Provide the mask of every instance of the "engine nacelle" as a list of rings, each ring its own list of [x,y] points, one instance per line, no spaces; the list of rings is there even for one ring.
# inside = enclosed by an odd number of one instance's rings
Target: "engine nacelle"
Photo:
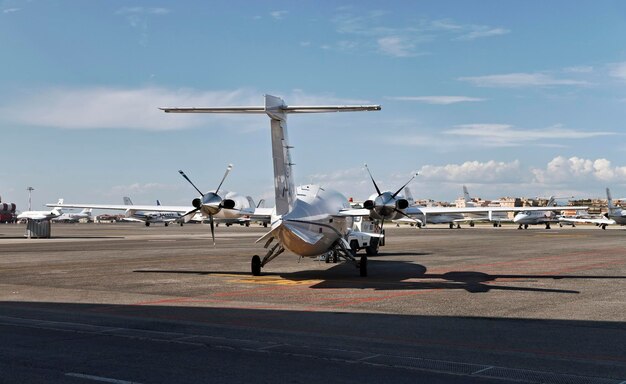
[[[223,199],[220,205],[221,205],[222,208],[229,209],[233,209],[235,206],[235,201],[231,199]]]
[[[192,200],[192,205],[193,207],[198,209],[202,206],[202,202],[200,198],[196,198]]]
[[[408,200],[404,199],[398,199],[396,202],[396,208],[400,210],[403,210],[409,207],[409,203]]]
[[[375,204],[373,200],[367,200],[363,203],[363,207],[366,209],[370,210],[374,209]]]

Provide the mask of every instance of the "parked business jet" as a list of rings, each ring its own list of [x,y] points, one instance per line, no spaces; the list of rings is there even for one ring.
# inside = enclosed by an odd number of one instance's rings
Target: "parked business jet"
[[[470,227],[474,227],[475,222],[488,222],[492,223],[494,227],[501,227],[501,222],[511,222],[512,220],[508,218],[507,213],[505,212],[493,212],[489,213],[465,213],[462,221],[469,222]],[[477,207],[476,203],[472,200],[467,188],[464,184],[463,186],[464,200],[466,207]]]
[[[82,219],[91,219],[91,215],[92,209],[90,208],[86,208],[79,212],[65,212],[61,214],[61,216],[51,219],[53,221],[58,222],[75,223]]]
[[[546,207],[532,207],[535,210],[530,210],[531,207],[518,207],[523,209],[513,217],[513,222],[518,224],[518,229],[527,229],[529,225],[536,225],[545,224],[545,229],[551,229],[550,223],[559,223],[560,213],[558,212],[565,209],[574,210],[587,209],[588,207],[557,206],[556,207],[555,198],[551,195]]]
[[[289,106],[280,98],[265,94],[265,106],[237,107],[185,108],[160,108],[166,113],[238,113],[267,114],[270,119],[271,138],[275,192],[275,205],[271,218],[271,230],[256,241],[264,243],[264,248],[269,249],[262,259],[258,254],[253,256],[251,262],[251,271],[254,276],[260,275],[263,267],[287,249],[299,256],[318,256],[331,253],[336,258],[342,258],[353,263],[359,270],[361,276],[367,276],[367,256],[363,255],[358,261],[345,238],[352,227],[352,210],[346,197],[336,191],[316,185],[305,185],[295,188],[291,157],[287,131],[287,116],[292,113],[311,113],[361,111],[376,111],[381,109],[379,105],[339,106]]]
[[[124,204],[127,208],[125,212],[125,217],[123,221],[143,222],[148,228],[151,224],[162,223],[166,226],[173,222],[179,221],[182,227],[183,223],[181,212],[158,211],[146,210],[141,210],[135,209],[134,205],[130,197],[124,196],[123,198]],[[157,200],[156,208],[161,207],[160,201]]]
[[[617,224],[622,225],[626,225],[626,210],[623,209],[614,205],[610,190],[607,186],[606,190],[608,210],[606,214],[602,217],[592,218],[568,218],[566,217],[560,218],[561,221],[569,223],[587,223],[594,224],[605,230],[608,225],[612,225]]]
[[[41,221],[42,220],[50,220],[57,217],[62,216],[63,198],[59,199],[57,204],[53,205],[53,209],[48,211],[27,211],[20,213],[17,217],[18,220],[22,219],[35,220]]]

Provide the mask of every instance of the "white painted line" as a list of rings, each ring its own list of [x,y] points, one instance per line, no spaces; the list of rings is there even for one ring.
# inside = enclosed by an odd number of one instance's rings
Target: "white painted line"
[[[139,384],[141,383],[115,379],[97,376],[83,374],[77,373],[66,373],[65,376],[68,376],[73,377],[102,382],[117,384]]]
[[[475,375],[486,371],[495,368],[492,366],[490,366],[485,368],[472,373],[471,375]]]
[[[267,346],[258,348],[255,350],[259,350],[261,351],[277,347],[286,346],[286,344],[275,344]]]
[[[372,355],[365,357],[362,358],[355,361],[363,361],[375,358],[381,356],[380,354],[374,354],[376,355]]]

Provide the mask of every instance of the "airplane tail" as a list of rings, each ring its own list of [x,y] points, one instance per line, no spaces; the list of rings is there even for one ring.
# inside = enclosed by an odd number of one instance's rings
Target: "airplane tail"
[[[159,206],[161,205],[160,199],[159,201],[157,198],[156,203],[156,205]]]
[[[85,214],[90,216],[92,212],[92,208],[87,208],[83,209],[80,213]]]
[[[275,207],[277,216],[288,213],[296,202],[296,191],[294,183],[290,151],[291,147],[288,142],[287,127],[287,115],[291,113],[351,112],[356,111],[372,111],[381,109],[379,105],[309,106],[288,106],[281,98],[270,95],[265,95],[265,106],[237,107],[182,108],[161,108],[164,112],[171,113],[238,113],[267,114],[271,121],[271,136],[275,191]]]
[[[257,205],[256,204],[256,208],[264,208],[265,204],[265,199],[260,199]]]
[[[554,198],[554,196],[550,196],[546,206],[550,207],[551,206],[556,206],[555,196]]]
[[[464,184],[463,186],[464,198],[464,200],[466,204],[471,202],[471,198],[467,188]]]
[[[254,202],[254,201],[251,196],[246,196],[246,198],[249,204],[250,208],[254,208],[256,206]]]
[[[123,199],[124,205],[133,205],[131,198],[127,196],[124,196]]]
[[[53,207],[52,211],[59,215],[62,213],[62,207],[59,205],[63,205],[64,201],[64,199],[63,198],[59,198],[57,203],[58,205]]]
[[[409,187],[405,187],[404,190],[404,194],[406,199],[409,203],[409,205],[414,205],[415,203],[415,201]]]
[[[607,198],[608,210],[609,214],[611,214],[618,208],[614,205],[611,193],[609,188],[607,186],[606,190]]]

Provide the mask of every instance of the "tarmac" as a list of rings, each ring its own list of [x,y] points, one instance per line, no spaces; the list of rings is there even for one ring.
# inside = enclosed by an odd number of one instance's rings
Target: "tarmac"
[[[287,252],[264,267],[262,276],[250,276],[251,255],[265,253],[255,241],[268,230],[259,226],[216,228],[216,247],[212,245],[208,224],[163,227],[138,224],[53,224],[51,239],[24,239],[25,225],[0,224],[0,382],[117,383],[290,382],[565,383],[626,383],[626,230],[615,226],[604,231],[592,226],[518,229],[514,226],[450,229],[434,225],[424,229],[387,226],[386,246],[368,260],[368,277],[360,277],[355,265],[299,257]]]

